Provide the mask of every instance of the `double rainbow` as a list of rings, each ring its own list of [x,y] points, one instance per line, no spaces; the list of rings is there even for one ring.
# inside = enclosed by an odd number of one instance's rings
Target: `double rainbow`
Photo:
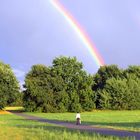
[[[94,60],[99,67],[104,65],[104,63],[103,59],[97,50],[96,47],[91,41],[89,37],[86,32],[82,29],[80,25],[76,20],[70,13],[59,1],[60,0],[50,0],[51,4],[56,8],[71,26],[77,34],[83,43],[84,45],[88,50]]]

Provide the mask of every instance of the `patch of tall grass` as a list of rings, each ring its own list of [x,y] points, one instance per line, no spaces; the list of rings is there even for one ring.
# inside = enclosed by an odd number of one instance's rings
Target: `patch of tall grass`
[[[29,128],[25,128],[7,127],[0,127],[0,139],[3,140],[135,140],[135,138],[128,138],[130,137],[125,138],[121,138],[113,136],[105,136],[98,134],[93,133],[93,134],[86,133],[82,133],[78,131],[71,131],[65,130],[61,131],[57,129],[56,131],[55,129],[50,131],[49,129],[45,129],[44,127],[34,128],[36,127]]]

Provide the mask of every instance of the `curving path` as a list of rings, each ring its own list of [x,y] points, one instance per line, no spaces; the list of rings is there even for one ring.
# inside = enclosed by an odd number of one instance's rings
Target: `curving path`
[[[77,125],[73,123],[61,121],[53,120],[44,119],[40,117],[33,116],[19,112],[8,111],[16,115],[21,116],[26,119],[29,120],[33,120],[41,122],[45,122],[55,124],[66,127],[67,128],[71,129],[75,129],[84,131],[93,132],[99,133],[105,135],[112,135],[122,137],[134,137],[137,139],[135,140],[140,140],[140,132],[133,132],[121,130],[110,129],[106,128],[101,128],[95,127],[88,125]]]

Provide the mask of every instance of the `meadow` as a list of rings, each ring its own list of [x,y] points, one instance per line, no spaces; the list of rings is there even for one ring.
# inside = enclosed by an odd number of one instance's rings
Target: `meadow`
[[[81,113],[81,116],[82,124],[87,124],[98,127],[102,127],[118,129],[125,130],[140,132],[140,112],[139,110],[135,111],[98,111],[96,110],[92,112],[87,112]],[[43,118],[51,119],[54,120],[60,120],[74,122],[75,120],[75,113],[27,113],[29,114],[42,117]]]
[[[17,116],[13,114],[7,114],[1,113],[0,116],[0,140],[136,140],[133,138],[128,138],[130,137],[125,138],[121,138],[112,136],[105,136],[95,133],[86,132],[82,132],[77,130],[71,130],[60,126],[47,123],[43,123],[35,121],[29,120],[25,120],[24,118]],[[119,113],[120,112],[112,111],[104,111],[106,112],[99,111],[95,111],[97,112],[93,112],[89,113],[90,112],[81,113],[82,119],[82,123],[87,124],[95,125],[108,126],[110,125],[110,122],[112,122],[112,126],[115,122],[120,119],[120,121],[127,121],[124,119],[127,119],[128,121],[132,121],[133,120],[133,124],[136,119],[138,122],[138,117],[134,120],[133,116],[130,112],[131,116],[129,119],[133,119],[131,120],[128,120],[127,116],[125,118],[121,118],[121,116],[118,119]],[[75,120],[75,113],[26,113],[32,115],[39,116],[43,118],[68,121],[74,122]],[[133,111],[137,114],[140,114],[140,111]],[[111,114],[109,119],[107,114]],[[127,114],[129,112],[125,111],[123,111]],[[121,111],[120,115],[122,115]],[[114,116],[112,119],[112,115]]]

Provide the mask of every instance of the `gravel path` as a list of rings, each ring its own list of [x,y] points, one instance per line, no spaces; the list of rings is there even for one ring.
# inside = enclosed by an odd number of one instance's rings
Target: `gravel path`
[[[44,119],[40,117],[32,116],[27,114],[16,112],[9,111],[12,113],[16,115],[21,116],[24,118],[28,120],[33,120],[37,121],[42,122],[46,123],[44,122],[55,124],[66,127],[67,128],[71,129],[75,129],[84,131],[93,132],[99,133],[105,135],[112,135],[122,137],[134,137],[137,139],[135,140],[140,140],[140,132],[133,132],[121,130],[110,129],[106,128],[101,128],[95,127],[88,125],[77,125],[73,123],[61,121],[53,120]]]

